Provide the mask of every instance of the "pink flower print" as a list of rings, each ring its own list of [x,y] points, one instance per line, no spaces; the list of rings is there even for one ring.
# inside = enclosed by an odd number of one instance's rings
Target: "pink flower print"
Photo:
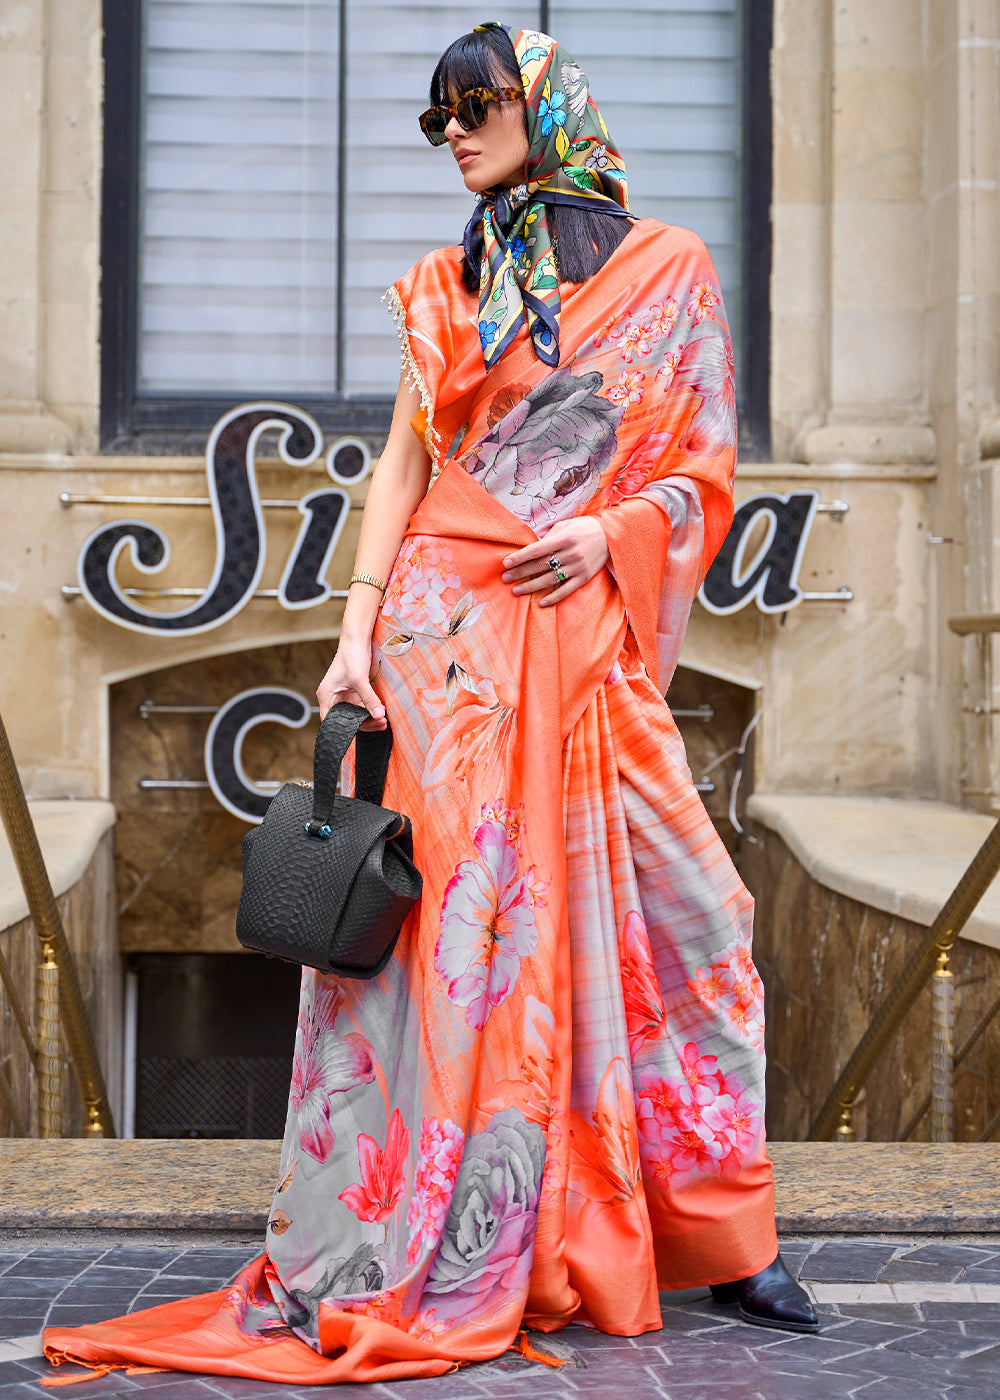
[[[551,879],[545,879],[539,875],[535,865],[531,865],[525,872],[524,880],[532,908],[543,908],[547,905],[545,895],[551,883]]]
[[[461,577],[455,572],[453,557],[449,549],[430,538],[415,536],[404,541],[391,574],[383,606],[384,613],[413,631],[445,632],[461,585]]]
[[[409,1322],[404,1324],[405,1331],[423,1341],[434,1342],[450,1329],[447,1321],[438,1321],[436,1309],[432,1308],[422,1311],[414,1316]]]
[[[717,1175],[720,1171],[720,1164],[725,1151],[711,1133],[701,1125],[693,1125],[677,1132],[672,1144],[670,1163],[673,1171],[679,1174],[693,1172],[704,1175]]]
[[[695,979],[687,979],[687,986],[709,1010],[716,1010],[721,1000],[730,995],[732,984],[732,974],[727,964],[719,963],[707,968],[699,968]]]
[[[684,346],[678,346],[676,350],[666,355],[664,361],[656,371],[656,378],[662,379],[664,389],[669,387],[680,364]]]
[[[683,446],[686,451],[709,456],[716,456],[736,443],[737,429],[732,349],[730,340],[711,335],[689,343],[676,373],[677,381],[688,385],[702,396],[703,401],[692,420]]]
[[[725,949],[720,959],[708,968],[698,968],[695,978],[687,980],[687,986],[708,1009],[724,1016],[741,1034],[746,1035],[754,1049],[764,1050],[764,987],[753,963],[749,946],[740,939]]]
[[[701,1056],[696,1042],[689,1042],[684,1048],[680,1056],[683,1083],[680,1089],[680,1095],[682,1102],[689,1106],[697,1105],[702,1106],[712,1101],[720,1092],[720,1078],[717,1067],[718,1061],[716,1056]]]
[[[621,339],[627,322],[631,314],[629,311],[624,311],[608,318],[593,337],[593,345],[599,348],[602,344],[607,343],[613,345],[617,345]]]
[[[435,952],[435,969],[447,984],[447,994],[453,1003],[466,1009],[466,1024],[478,1031],[482,1030],[493,1010],[510,995],[518,979],[521,958],[535,952],[538,939],[528,878],[517,874],[518,855],[501,823],[490,821],[477,826],[473,838],[479,859],[461,862],[445,890],[441,913],[441,930]]]
[[[703,281],[695,284],[692,288],[686,310],[687,315],[694,325],[698,325],[705,319],[715,319],[715,307],[720,304],[720,298],[709,283]]]
[[[524,803],[512,808],[506,808],[497,803],[492,804],[483,804],[481,808],[481,821],[496,821],[505,827],[508,842],[514,847],[516,852],[520,852],[520,845],[524,830]]]
[[[649,431],[642,437],[629,458],[606,489],[608,504],[614,504],[619,500],[634,494],[643,488],[652,475],[661,468],[673,436],[669,431]]]
[[[646,1042],[659,1036],[665,1028],[665,1008],[652,960],[645,922],[638,911],[629,911],[625,918],[619,942],[623,996],[631,1057],[633,1061]]]
[[[432,1248],[436,1243],[449,1208],[464,1148],[464,1134],[456,1124],[447,1119],[441,1122],[436,1118],[424,1118],[422,1122],[413,1195],[410,1202],[407,1219],[410,1230],[407,1258],[409,1264],[415,1263],[422,1244]]]
[[[685,1081],[692,1090],[705,1090],[710,1094],[718,1092],[721,1082],[717,1057],[712,1055],[701,1055],[697,1044],[691,1040],[684,1047],[680,1059],[682,1073]]]
[[[330,1096],[374,1080],[374,1059],[368,1042],[360,1034],[336,1035],[333,1025],[346,995],[338,984],[317,979],[318,989],[300,1012],[292,1070],[290,1098],[292,1109],[296,1116],[302,1150],[321,1163],[327,1160],[336,1142],[331,1122]]]
[[[616,475],[611,485],[608,498],[609,505],[614,505],[640,491],[647,481],[648,477],[648,469],[638,464],[624,466]]]
[[[391,1290],[382,1290],[364,1301],[346,1305],[344,1310],[352,1313],[370,1316],[382,1321],[394,1323],[398,1320],[399,1300]]]
[[[637,1123],[643,1138],[656,1149],[661,1149],[654,1155],[662,1157],[662,1150],[669,1147],[678,1128],[678,1114],[681,1122],[688,1121],[686,1106],[681,1102],[679,1087],[676,1083],[663,1079],[655,1067],[647,1066],[639,1075],[640,1086],[637,1092]]]
[[[247,1293],[241,1285],[235,1284],[229,1290],[223,1302],[221,1310],[230,1314],[239,1328],[245,1322],[248,1310],[249,1302]]]
[[[371,1223],[382,1223],[393,1212],[403,1191],[405,1179],[404,1168],[409,1146],[409,1133],[404,1124],[398,1108],[390,1119],[384,1151],[368,1134],[359,1134],[357,1138],[361,1184],[353,1184],[340,1193],[338,1198],[350,1207],[359,1220]]]
[[[704,1126],[715,1135],[716,1141],[723,1150],[720,1166],[723,1175],[735,1174],[740,1170],[746,1157],[753,1154],[759,1149],[763,1127],[763,1121],[757,1104],[750,1099],[749,1093],[735,1076],[728,1076],[725,1082],[725,1091],[705,1111],[703,1117]]]
[[[608,399],[616,403],[641,402],[643,395],[643,383],[645,376],[641,371],[622,371],[618,378],[607,390]]]
[[[655,303],[647,310],[644,319],[651,339],[658,339],[669,336],[676,320],[678,312],[678,304],[675,298],[667,297],[665,301]]]
[[[651,353],[653,336],[648,324],[642,320],[636,320],[630,322],[626,327],[621,337],[620,352],[626,364],[631,364],[636,356],[644,357]]]

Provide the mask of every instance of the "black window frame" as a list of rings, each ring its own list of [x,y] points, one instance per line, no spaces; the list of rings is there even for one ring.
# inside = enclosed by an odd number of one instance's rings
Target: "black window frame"
[[[139,392],[137,384],[137,335],[143,0],[104,0],[104,161],[102,181],[100,342],[101,346],[100,448],[105,454],[200,455],[211,426],[239,400],[275,396],[264,387],[258,395],[177,395]],[[741,201],[743,308],[742,342],[734,347],[742,369],[743,391],[740,407],[740,453],[743,460],[764,461],[770,457],[770,318],[772,123],[770,68],[773,23],[772,0],[742,0]],[[353,395],[335,391],[327,395],[295,394],[294,403],[312,413],[325,432],[382,436],[389,430],[393,397]],[[338,262],[343,259],[345,200],[338,200]],[[548,32],[549,0],[539,0],[539,27]],[[346,124],[342,119],[339,169],[344,179]],[[345,5],[341,6],[341,64],[345,64]],[[338,349],[342,350],[343,315],[338,316]],[[340,103],[344,102],[345,84],[340,82]]]

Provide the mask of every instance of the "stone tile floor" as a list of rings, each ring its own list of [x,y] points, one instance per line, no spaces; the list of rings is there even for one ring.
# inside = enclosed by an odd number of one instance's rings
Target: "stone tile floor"
[[[819,1337],[748,1328],[704,1294],[663,1295],[663,1330],[632,1339],[608,1337],[577,1326],[533,1342],[565,1361],[557,1371],[513,1353],[439,1378],[363,1386],[337,1386],[337,1400],[564,1400],[839,1400],[1000,1400],[1000,1241],[956,1242],[924,1238],[921,1242],[871,1239],[787,1239],[781,1247],[790,1269],[814,1292],[824,1327]],[[37,1377],[50,1369],[40,1356],[39,1333],[44,1324],[94,1321],[221,1286],[255,1253],[244,1246],[7,1247],[0,1245],[0,1400],[36,1400],[51,1392],[37,1386]],[[279,1387],[265,1382],[170,1373],[130,1377],[115,1371],[82,1387],[79,1400],[140,1400],[139,1391],[156,1391],[147,1400],[293,1400],[316,1395],[316,1388]]]

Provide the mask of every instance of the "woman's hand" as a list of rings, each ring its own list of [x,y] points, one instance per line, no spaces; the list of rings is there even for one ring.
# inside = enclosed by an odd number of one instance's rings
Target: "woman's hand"
[[[545,596],[538,601],[541,607],[557,604],[596,575],[608,561],[609,551],[604,529],[597,517],[583,516],[559,522],[541,539],[504,558],[503,582],[516,584],[512,590],[515,595],[545,591]],[[550,558],[557,559],[562,573],[567,576],[561,585],[549,563]]]
[[[385,709],[371,685],[371,645],[342,638],[332,663],[317,690],[321,721],[334,703],[345,701],[366,708],[372,717],[361,725],[364,730],[384,730],[386,726]]]

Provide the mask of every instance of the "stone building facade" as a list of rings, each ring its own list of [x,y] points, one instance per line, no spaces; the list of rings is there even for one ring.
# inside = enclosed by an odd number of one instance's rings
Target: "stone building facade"
[[[696,778],[706,774],[706,800],[725,831],[740,738],[759,709],[736,811],[748,793],[921,799],[989,814],[1000,810],[1000,681],[992,632],[958,635],[949,621],[1000,613],[1000,10],[989,0],[808,0],[746,0],[745,33],[764,22],[771,39],[769,456],[742,465],[737,494],[816,491],[819,505],[800,564],[801,589],[827,595],[772,614],[751,605],[721,616],[695,604],[672,703],[685,710],[710,705],[718,724],[691,718],[684,729]],[[4,258],[0,262],[0,705],[29,795],[38,798],[104,798],[115,802],[118,897],[123,948],[140,954],[233,952],[231,914],[239,883],[237,841],[245,826],[205,788],[140,787],[140,779],[202,782],[205,714],[242,690],[280,684],[310,695],[336,634],[339,603],[290,610],[256,598],[221,628],[180,637],[118,627],[72,594],[81,544],[97,526],[147,509],[106,498],[205,497],[205,457],[197,447],[151,453],[102,448],[101,234],[105,99],[100,0],[11,1],[0,16],[0,158]],[[205,587],[216,551],[211,512],[180,504],[156,506],[155,522],[171,542],[170,560],[152,578],[121,555],[117,575],[122,588]],[[264,725],[248,736],[243,757],[251,779],[283,779],[309,765],[306,732]],[[257,466],[261,497],[293,501],[328,482],[322,454],[303,469],[269,454]],[[303,517],[288,507],[267,512],[263,590],[276,590]],[[346,587],[360,511],[352,509],[326,576],[334,591]],[[354,435],[377,452],[380,433],[346,413],[328,439]],[[365,495],[362,482],[346,487],[356,505]],[[140,710],[144,700],[185,713]]]

